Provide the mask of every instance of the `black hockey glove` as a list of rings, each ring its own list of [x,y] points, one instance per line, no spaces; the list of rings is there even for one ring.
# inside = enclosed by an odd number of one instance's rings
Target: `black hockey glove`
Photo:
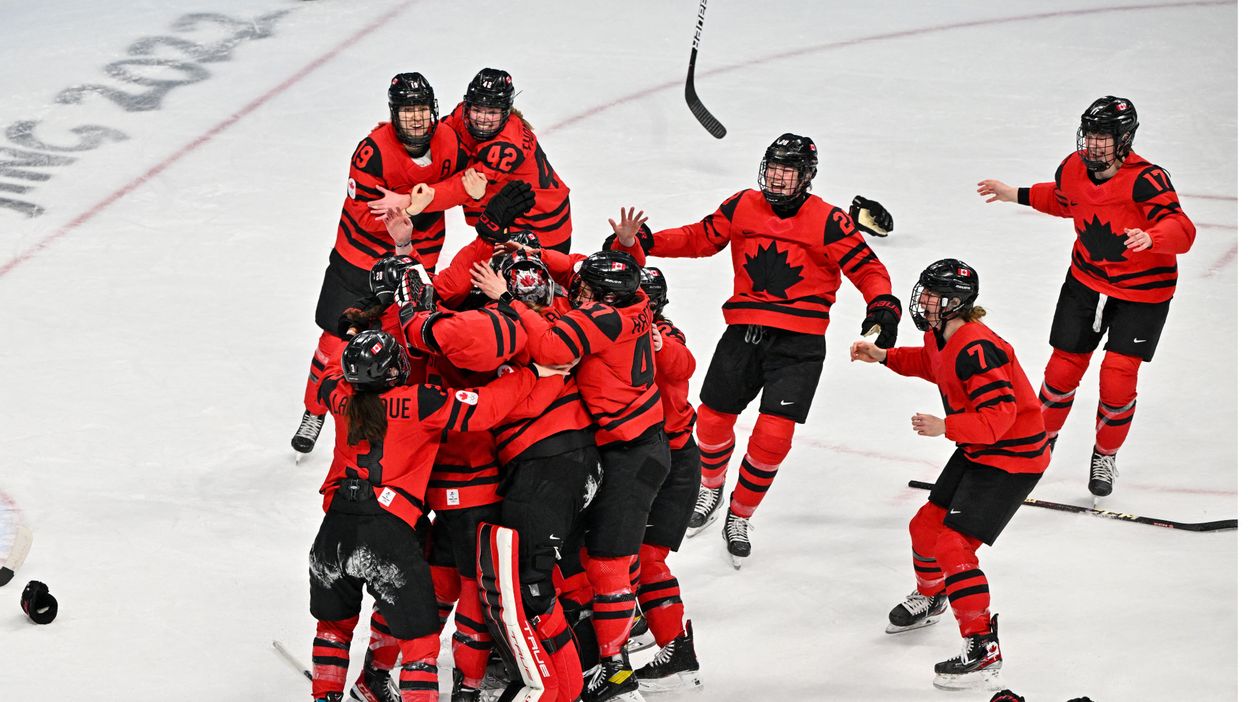
[[[878,202],[859,196],[855,196],[850,207],[849,214],[859,229],[873,236],[886,237],[893,229],[893,220],[891,214]]]
[[[26,586],[21,596],[20,601],[22,609],[31,620],[37,624],[47,624],[54,620],[57,615],[58,605],[56,598],[52,596],[44,583],[32,580]]]
[[[398,287],[395,292],[395,301],[399,306],[399,315],[401,324],[405,324],[418,312],[435,310],[436,302],[434,288],[422,266],[416,265],[404,270]]]
[[[500,244],[506,241],[506,232],[516,218],[525,213],[533,207],[535,199],[531,186],[522,181],[510,181],[487,203],[475,227],[479,236],[492,243]]]
[[[901,308],[899,300],[894,295],[878,295],[868,304],[866,315],[861,328],[861,333],[866,336],[874,327],[878,326],[880,331],[875,343],[879,348],[884,349],[892,348],[896,344],[899,323],[901,316]]]
[[[990,702],[1025,702],[1026,699],[1010,690],[1006,689],[998,692],[994,695]]]

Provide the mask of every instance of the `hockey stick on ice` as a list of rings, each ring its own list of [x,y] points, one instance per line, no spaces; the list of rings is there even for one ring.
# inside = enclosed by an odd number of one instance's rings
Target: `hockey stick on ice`
[[[309,680],[313,680],[312,673],[306,668],[278,641],[274,640],[272,644],[277,653],[298,672]]]
[[[707,6],[707,0],[701,0],[697,23],[693,40],[691,54],[685,88],[685,98],[688,106],[695,117],[708,132],[717,139],[722,139],[726,134],[726,128],[709,112],[696,93],[694,83],[695,66],[702,29]]]
[[[1072,513],[1084,513],[1103,518],[1140,523],[1187,531],[1208,532],[1230,530],[1237,530],[1237,519],[1195,523],[1185,523],[1169,520],[1116,512],[1087,507],[1051,502],[1027,497],[1023,504]],[[912,480],[908,483],[911,488],[930,490],[934,484]]]

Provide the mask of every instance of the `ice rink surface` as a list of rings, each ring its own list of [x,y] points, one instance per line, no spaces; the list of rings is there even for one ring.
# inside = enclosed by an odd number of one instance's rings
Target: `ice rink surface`
[[[858,193],[884,202],[897,220],[895,235],[872,243],[904,301],[923,265],[953,255],[978,267],[989,324],[1013,345],[1034,384],[1048,361],[1047,331],[1073,239],[1072,224],[1013,205],[980,203],[974,183],[991,176],[1019,186],[1047,180],[1074,145],[1079,112],[1104,93],[1131,97],[1141,114],[1137,151],[1169,170],[1198,234],[1193,250],[1180,258],[1180,283],[1156,360],[1142,369],[1134,430],[1118,458],[1123,478],[1105,508],[1190,522],[1237,517],[1237,7],[1231,2],[850,2],[710,3],[699,59],[698,92],[729,133],[715,141],[691,117],[681,97],[697,3],[130,1],[49,0],[5,6],[0,24],[0,124],[6,130],[0,158],[0,487],[22,509],[36,536],[26,567],[0,593],[0,700],[306,700],[307,685],[270,651],[276,638],[306,658],[314,625],[307,611],[306,554],[320,520],[318,488],[329,462],[333,429],[298,467],[287,444],[298,423],[306,369],[318,335],[312,316],[354,146],[386,113],[385,88],[394,72],[420,70],[432,81],[448,114],[479,67],[509,69],[546,154],[573,191],[574,251],[594,249],[620,205],[640,205],[658,228],[694,222],[753,181],[765,145],[785,130],[812,136],[822,152],[814,192],[844,207]],[[953,617],[915,633],[885,636],[886,612],[913,588],[906,523],[924,497],[905,482],[936,477],[953,444],[914,436],[907,420],[914,411],[941,413],[936,388],[846,360],[864,310],[861,296],[846,283],[832,312],[828,358],[813,411],[754,523],[754,557],[734,573],[713,530],[692,540],[671,560],[695,626],[707,700],[986,700],[990,695],[942,693],[930,687],[931,668],[960,647]],[[1023,507],[995,547],[981,552],[1001,625],[1005,683],[1031,701],[1235,700],[1237,692],[1237,533],[1188,533]],[[672,284],[670,312],[704,367],[724,326],[718,308],[732,287],[726,257],[661,262]],[[1098,381],[1090,371],[1037,498],[1084,504]],[[23,582],[44,580],[61,602],[58,620],[34,627],[17,607]],[[469,240],[459,212],[449,215],[450,251]],[[901,344],[919,343],[919,333],[903,319]],[[741,446],[755,415],[747,411],[737,428]],[[354,653],[357,666],[368,636],[360,626]]]

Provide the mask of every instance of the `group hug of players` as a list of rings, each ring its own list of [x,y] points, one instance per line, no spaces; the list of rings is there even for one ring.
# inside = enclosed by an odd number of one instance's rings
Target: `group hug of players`
[[[947,416],[913,415],[914,431],[947,438],[958,445],[925,504],[910,522],[916,590],[890,612],[889,634],[930,625],[952,607],[963,638],[962,653],[935,666],[938,688],[990,687],[1002,663],[997,628],[976,550],[993,543],[1040,478],[1093,351],[1108,333],[1089,489],[1108,496],[1117,474],[1115,458],[1133,419],[1139,365],[1153,356],[1176,281],[1176,255],[1190,249],[1195,229],[1181,209],[1167,172],[1133,153],[1137,113],[1125,98],[1101,97],[1082,115],[1077,150],[1063,161],[1054,180],[1023,189],[983,180],[980,194],[1074,219],[1078,236],[1051,330],[1053,352],[1038,398],[1010,346],[982,322],[977,273],[961,259],[943,259],[924,269],[911,294],[908,313],[925,336],[922,347],[893,348],[903,311],[886,269],[865,239],[892,231],[892,215],[879,203],[858,196],[846,212],[809,192],[819,159],[812,139],[785,133],[766,148],[757,187],[736,193],[698,223],[652,232],[642,211],[622,209],[601,251],[573,254],[570,195],[517,108],[510,74],[488,67],[477,74],[451,115],[440,118],[433,89],[420,73],[397,74],[389,87],[390,121],[377,125],[353,153],[347,193],[315,316],[323,331],[308,378],[304,417],[291,445],[302,454],[311,451],[327,414],[335,423],[334,459],[321,489],[325,516],[310,553],[311,611],[316,621],[311,692],[316,700],[341,701],[364,587],[374,598],[368,655],[350,695],[365,701],[436,701],[439,635],[453,611],[454,702],[481,701],[492,651],[503,659],[503,700],[641,700],[641,693],[700,685],[692,631],[667,556],[727,506],[722,535],[735,567],[750,555],[749,524],[790,449],[795,426],[806,421],[825,359],[828,314],[844,274],[864,297],[866,315],[850,356],[937,384]],[[696,413],[687,396],[695,362],[682,333],[664,314],[668,283],[649,258],[711,256],[727,247],[734,261],[734,292],[722,308],[727,326],[707,368]],[[729,497],[723,497],[738,415],[761,393],[759,412]],[[440,268],[447,209],[460,206],[477,235]],[[660,648],[651,662],[634,671],[627,643],[646,627]]]

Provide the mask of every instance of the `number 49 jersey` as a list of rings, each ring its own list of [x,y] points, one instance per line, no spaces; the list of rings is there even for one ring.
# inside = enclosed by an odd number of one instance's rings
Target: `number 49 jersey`
[[[529,229],[537,235],[543,249],[555,249],[565,253],[569,251],[572,228],[569,189],[552,167],[531,129],[513,113],[501,131],[489,141],[477,142],[465,128],[463,116],[464,107],[461,102],[442,122],[442,126],[448,126],[455,130],[473,159],[473,165],[484,172],[489,182],[485,196],[476,202],[465,205],[464,212],[467,223],[474,226],[488,201],[508,182],[518,180],[528,183],[534,191],[535,203],[531,210],[515,220],[512,229]]]
[[[970,460],[1013,473],[1041,473],[1048,467],[1050,451],[1039,402],[1011,346],[980,321],[963,324],[946,343],[931,330],[924,334],[924,347],[900,347],[887,350],[885,365],[900,375],[921,377],[937,384],[946,413],[946,437],[955,442]]]
[[[1058,168],[1053,182],[1041,183],[1019,190],[1019,202],[1051,215],[1073,219],[1077,236],[1072,252],[1071,274],[1089,288],[1111,297],[1136,302],[1157,303],[1172,299],[1177,281],[1177,255],[1187,252],[1193,244],[1196,228],[1182,210],[1169,173],[1132,152],[1112,178],[1102,182],[1092,180],[1078,153],[1068,156]],[[1141,252],[1127,251],[1125,231],[1129,228],[1143,229],[1152,237],[1152,247]]]

